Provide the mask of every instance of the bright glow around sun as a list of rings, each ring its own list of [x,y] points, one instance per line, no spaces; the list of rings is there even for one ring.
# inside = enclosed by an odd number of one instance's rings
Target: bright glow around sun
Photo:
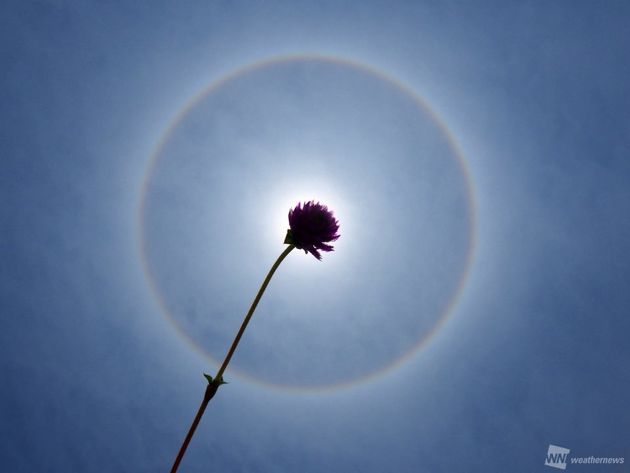
[[[283,242],[289,227],[288,218],[289,211],[299,202],[306,202],[312,200],[322,203],[332,210],[339,222],[341,238],[333,243],[335,250],[331,253],[323,253],[323,258],[329,265],[342,257],[346,241],[350,241],[352,233],[351,209],[345,198],[328,182],[324,179],[313,178],[281,183],[283,184],[271,191],[267,207],[274,217],[269,220],[268,226],[265,230],[265,234],[272,248],[277,248],[278,242]],[[316,262],[311,255],[302,255],[309,258],[293,258],[299,260],[300,264],[311,265]]]

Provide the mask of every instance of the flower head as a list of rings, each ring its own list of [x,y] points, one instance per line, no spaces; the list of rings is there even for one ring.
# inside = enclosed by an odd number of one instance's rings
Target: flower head
[[[310,253],[320,261],[321,257],[320,251],[331,252],[334,246],[327,244],[336,241],[340,236],[338,233],[339,227],[338,222],[333,213],[326,206],[314,201],[310,201],[303,204],[299,203],[289,211],[288,217],[290,229],[287,232],[285,243],[292,244],[299,249],[303,249],[306,253]]]

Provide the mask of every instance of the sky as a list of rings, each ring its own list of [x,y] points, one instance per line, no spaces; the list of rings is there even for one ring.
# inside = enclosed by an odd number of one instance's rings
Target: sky
[[[0,462],[10,472],[168,471],[206,389],[203,373],[214,374],[268,268],[283,249],[287,212],[298,200],[317,199],[329,205],[339,218],[342,237],[321,262],[297,250],[290,254],[273,279],[224,377],[227,381],[210,404],[182,464],[181,472],[504,472],[555,471],[544,464],[550,444],[570,449],[570,457],[630,458],[630,343],[630,184],[630,7],[624,2],[364,2],[5,2],[0,20],[1,159],[0,370]],[[567,470],[627,472],[627,464],[567,464]]]

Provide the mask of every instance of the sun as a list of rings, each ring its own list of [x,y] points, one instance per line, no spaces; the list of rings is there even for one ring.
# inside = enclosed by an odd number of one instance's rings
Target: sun
[[[276,248],[278,243],[284,241],[288,227],[288,212],[299,202],[305,202],[313,200],[327,206],[339,221],[341,238],[334,244],[335,252],[324,255],[324,259],[329,260],[327,264],[339,259],[345,245],[344,241],[350,241],[352,232],[352,224],[350,208],[344,196],[328,181],[324,179],[313,178],[281,183],[276,189],[271,191],[267,207],[273,216],[265,226],[265,239],[268,240],[271,248]],[[312,258],[299,258],[301,264],[313,264]]]

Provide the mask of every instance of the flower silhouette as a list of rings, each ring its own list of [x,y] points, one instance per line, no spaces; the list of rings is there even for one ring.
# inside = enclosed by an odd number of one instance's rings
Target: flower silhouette
[[[328,210],[327,206],[314,201],[310,201],[303,204],[299,203],[289,211],[288,217],[290,229],[287,232],[285,243],[294,245],[295,247],[313,255],[316,259],[321,260],[321,255],[320,251],[329,252],[333,251],[333,246],[327,243],[336,241],[340,236],[338,233],[339,228],[339,224],[332,211]]]
[[[290,228],[287,232],[284,244],[289,244],[271,267],[254,300],[216,376],[204,375],[208,382],[203,400],[173,464],[171,473],[176,473],[192,438],[209,402],[215,395],[219,387],[224,384],[223,375],[258,304],[272,277],[279,266],[288,254],[295,248],[301,249],[321,260],[320,251],[328,252],[333,251],[333,246],[327,243],[335,241],[339,238],[339,224],[332,211],[318,202],[310,201],[304,204],[298,203],[295,208],[291,209],[288,216]]]

